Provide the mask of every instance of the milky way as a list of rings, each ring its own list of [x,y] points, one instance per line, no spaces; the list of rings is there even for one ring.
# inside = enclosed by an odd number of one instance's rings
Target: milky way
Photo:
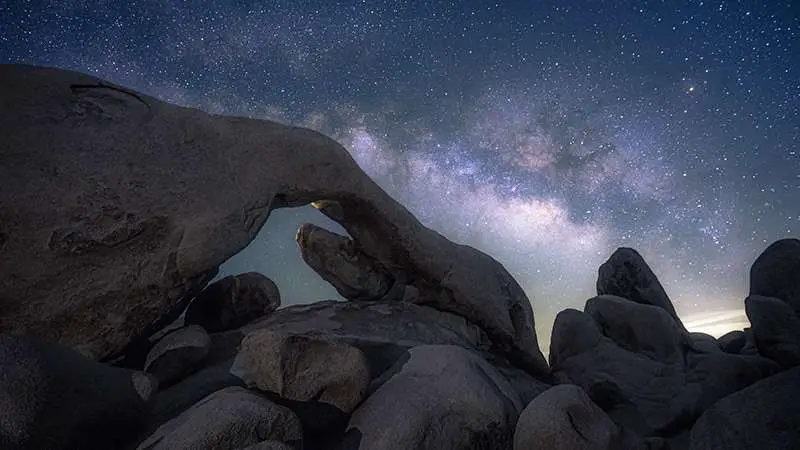
[[[792,2],[588,2],[364,2],[228,2],[185,4],[166,0],[149,2],[11,2],[0,14],[0,61],[55,66],[88,73],[171,102],[216,113],[270,119],[317,129],[341,141],[370,176],[428,225],[457,242],[472,245],[496,257],[514,275],[532,299],[543,346],[556,313],[566,307],[580,308],[593,293],[597,267],[619,246],[633,246],[651,263],[688,326],[716,334],[746,325],[742,311],[750,263],[771,241],[800,234],[800,15]],[[287,305],[338,296],[300,261],[292,236],[296,227],[306,220],[343,231],[309,207],[275,212],[254,243],[222,267],[224,273],[256,270],[276,279]]]

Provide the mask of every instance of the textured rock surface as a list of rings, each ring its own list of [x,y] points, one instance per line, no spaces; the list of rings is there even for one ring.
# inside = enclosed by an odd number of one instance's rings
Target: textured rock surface
[[[791,450],[800,448],[800,367],[796,367],[760,381],[719,401],[706,411],[697,421],[691,431],[690,450],[758,450],[762,449]]]
[[[561,311],[555,321],[550,355],[554,377],[558,382],[576,384],[585,390],[592,400],[606,412],[614,422],[641,436],[671,437],[688,427],[702,412],[716,401],[777,371],[778,365],[764,357],[734,355],[717,350],[709,353],[697,351],[688,333],[681,329],[663,308],[633,302],[615,296],[600,296],[587,301],[584,313],[574,310]]]
[[[0,448],[5,450],[26,449],[99,449],[118,448],[120,444],[133,437],[146,420],[151,406],[151,399],[157,387],[154,379],[140,372],[108,367],[64,347],[19,337],[5,335],[0,337],[0,434]]]
[[[344,343],[330,341],[298,335],[294,335],[268,330],[257,330],[246,335],[231,369],[231,373],[242,379],[247,385],[266,392],[270,392],[288,400],[303,401],[314,400],[334,406],[343,412],[348,413],[364,398],[371,378],[367,361],[363,353],[359,349]]]
[[[342,146],[317,132],[265,121],[210,115],[200,111],[173,106],[89,76],[61,70],[4,64],[0,69],[2,148],[0,222],[5,240],[0,268],[0,331],[28,331],[76,347],[97,359],[117,352],[163,314],[198,278],[241,250],[255,237],[272,209],[323,200],[319,210],[340,223],[354,240],[355,249],[378,261],[396,281],[434,287],[441,295],[427,299],[438,308],[459,313],[486,329],[497,348],[531,373],[545,374],[548,369],[537,342],[531,305],[521,287],[497,261],[474,248],[455,244],[423,225],[364,174]]]
[[[141,450],[195,450],[238,449],[268,440],[289,441],[300,441],[302,437],[302,430],[298,420],[292,411],[243,388],[233,387],[215,392],[160,427],[137,448]]]
[[[755,295],[750,295],[745,301],[746,312],[751,324],[751,328],[757,349],[759,354],[775,361],[785,368],[789,368],[800,365],[800,316],[796,315],[791,306],[780,299]]]
[[[750,268],[750,294],[781,299],[792,307],[796,314],[800,316],[800,239],[783,239],[775,242],[762,252]]]
[[[211,333],[224,331],[240,327],[256,319],[264,316],[276,310],[281,304],[280,292],[274,282],[262,274],[254,272],[250,272],[226,277],[210,285],[195,298],[186,310],[184,321],[185,325],[196,324],[201,326]]]
[[[597,295],[613,295],[625,298],[633,302],[661,307],[678,323],[681,328],[685,329],[676,312],[672,303],[661,284],[641,255],[635,249],[622,247],[617,249],[606,262],[601,265],[598,271],[597,290]]]
[[[158,342],[149,353],[145,362],[144,371],[153,375],[158,381],[161,388],[171,384],[195,369],[200,361],[208,355],[211,340],[207,332],[201,327],[197,325],[181,328],[167,335]]]
[[[495,449],[510,448],[514,425],[523,405],[507,381],[484,360],[470,351],[454,346],[421,346],[411,349],[409,360],[395,366],[389,379],[353,413],[341,449],[378,450],[434,449],[439,450]]]
[[[311,224],[304,224],[298,230],[296,238],[303,260],[324,279],[333,285],[344,298],[351,300],[373,300],[384,297],[395,282],[385,271],[378,262],[355,249],[354,245],[352,240]]]
[[[656,439],[649,442],[626,433],[607,416],[605,412],[596,405],[581,388],[574,385],[565,384],[553,387],[537,397],[525,407],[519,418],[514,436],[514,450],[621,450],[654,448],[660,448],[660,440]]]

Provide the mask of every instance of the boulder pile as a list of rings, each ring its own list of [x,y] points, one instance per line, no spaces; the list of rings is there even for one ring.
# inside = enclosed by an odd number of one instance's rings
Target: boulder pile
[[[716,338],[686,330],[666,292],[642,256],[632,248],[618,248],[598,270],[597,293],[581,310],[565,309],[555,319],[548,362],[537,345],[531,301],[501,263],[473,248],[453,243],[422,224],[367,177],[339,144],[315,132],[265,121],[218,116],[175,106],[83,74],[39,67],[0,64],[0,180],[0,449],[306,449],[319,450],[769,449],[800,449],[800,240],[787,238],[770,245],[752,265],[750,294],[743,302],[753,327]],[[343,225],[348,237],[306,223],[295,236],[303,260],[348,300],[282,307],[277,285],[259,273],[230,276],[210,284],[220,264],[253,240],[272,209],[313,203],[322,213]]]

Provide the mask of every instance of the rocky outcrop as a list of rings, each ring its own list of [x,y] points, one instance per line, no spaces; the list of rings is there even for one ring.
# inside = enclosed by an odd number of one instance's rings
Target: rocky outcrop
[[[717,341],[721,350],[727,353],[740,354],[747,341],[747,338],[743,330],[734,330],[721,336]]]
[[[300,442],[302,438],[302,431],[300,423],[292,411],[243,388],[231,387],[213,393],[165,424],[138,446],[138,450],[187,450],[210,449],[238,449],[270,440],[282,442]]]
[[[404,450],[408,449],[431,450],[451,449],[456,450],[498,449],[510,448],[515,424],[523,405],[511,386],[492,366],[470,351],[454,346],[421,346],[410,349],[408,361],[400,362],[385,375],[386,380],[353,414],[339,450]]]
[[[208,353],[211,340],[207,332],[201,326],[194,325],[181,328],[167,335],[158,342],[147,356],[143,370],[152,375],[158,380],[160,388],[164,388],[194,370]]]
[[[191,303],[186,310],[184,320],[185,325],[200,325],[210,333],[225,331],[238,328],[256,319],[261,318],[277,309],[281,304],[280,292],[274,282],[262,274],[254,272],[250,272],[237,275],[225,277],[210,285],[199,294]]]
[[[642,256],[634,249],[622,247],[617,249],[606,262],[601,265],[598,271],[598,277],[596,285],[598,295],[612,295],[624,298],[637,303],[657,306],[665,310],[676,322],[680,328],[685,329],[663,287]]]
[[[350,300],[376,300],[386,295],[395,282],[378,262],[356,249],[352,240],[311,224],[304,224],[297,231],[296,240],[300,249],[303,260],[325,280],[334,286],[341,296]]]
[[[640,450],[665,448],[661,439],[642,439],[624,431],[608,417],[604,411],[591,401],[583,389],[575,385],[566,384],[553,387],[537,397],[523,410],[517,422],[513,450]]]
[[[749,295],[745,301],[746,312],[751,324],[752,333],[758,353],[775,361],[785,368],[789,368],[800,365],[800,318],[789,304],[779,299],[757,295]]]
[[[361,350],[347,344],[299,335],[286,334],[268,330],[259,330],[250,333],[245,337],[231,369],[231,373],[242,379],[248,387],[253,387],[266,392],[270,392],[288,400],[303,401],[315,400],[322,403],[327,403],[348,414],[365,396],[370,380],[369,366]]]
[[[135,437],[147,420],[157,386],[155,380],[141,372],[108,367],[62,346],[14,336],[2,335],[0,339],[0,437],[0,448],[8,450],[39,449],[97,449],[120,448],[122,444]]]
[[[582,387],[594,402],[604,410],[614,422],[641,436],[673,437],[690,426],[702,412],[718,400],[777,371],[779,367],[770,360],[757,356],[732,355],[716,349],[708,352],[697,349],[690,335],[682,329],[662,307],[632,302],[616,296],[601,296],[588,300],[584,312],[568,310],[560,312],[555,321],[551,343],[550,359],[555,380],[561,383],[570,383]]]
[[[547,366],[537,343],[531,303],[519,285],[495,259],[473,248],[453,243],[424,225],[368,178],[340,144],[316,132],[266,121],[209,115],[201,111],[177,107],[89,76],[63,70],[4,64],[0,69],[2,148],[0,204],[4,258],[0,259],[0,331],[29,332],[72,346],[98,359],[115,353],[148,327],[209,272],[246,246],[256,235],[272,209],[318,201],[321,211],[344,226],[358,251],[380,263],[400,283],[433,288],[439,295],[427,297],[430,306],[462,315],[486,330],[496,349],[533,374],[546,374]]]
[[[752,450],[765,449],[786,450],[800,448],[800,366],[760,381],[719,401],[710,408],[697,420],[691,431],[690,450]]]
[[[760,254],[751,267],[750,274],[750,294],[777,298],[787,303],[794,311],[796,315],[800,315],[800,261],[800,239],[781,239],[772,244]]]

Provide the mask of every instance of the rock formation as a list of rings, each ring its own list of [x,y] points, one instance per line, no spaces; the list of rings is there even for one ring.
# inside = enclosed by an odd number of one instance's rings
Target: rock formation
[[[497,261],[477,250],[451,242],[423,225],[365,176],[339,144],[312,131],[256,120],[216,116],[170,105],[88,76],[60,70],[0,65],[0,181],[0,351],[0,447],[4,449],[311,449],[317,450],[418,449],[491,450],[578,449],[784,449],[800,447],[798,268],[800,241],[788,238],[769,246],[751,267],[751,295],[743,302],[753,327],[716,338],[686,330],[655,274],[634,249],[619,248],[598,270],[597,296],[588,300],[583,311],[568,309],[558,314],[551,339],[549,368],[536,344],[532,308],[521,288]],[[229,276],[207,287],[219,264],[250,242],[273,208],[311,203],[345,227],[348,238],[308,224],[298,229],[297,242],[305,261],[347,299],[281,308],[277,285],[256,272]]]
[[[496,260],[473,248],[456,244],[427,228],[365,175],[341,145],[317,132],[266,121],[210,115],[198,110],[177,107],[92,77],[68,71],[20,65],[0,66],[2,147],[0,218],[4,257],[0,261],[0,331],[28,332],[69,345],[97,359],[118,353],[224,261],[245,247],[255,236],[274,208],[320,202],[320,210],[346,228],[357,250],[381,264],[398,282],[434,288],[439,295],[426,298],[438,308],[462,314],[488,331],[498,352],[506,354],[531,373],[546,374],[547,365],[538,347],[531,304],[520,286]]]

